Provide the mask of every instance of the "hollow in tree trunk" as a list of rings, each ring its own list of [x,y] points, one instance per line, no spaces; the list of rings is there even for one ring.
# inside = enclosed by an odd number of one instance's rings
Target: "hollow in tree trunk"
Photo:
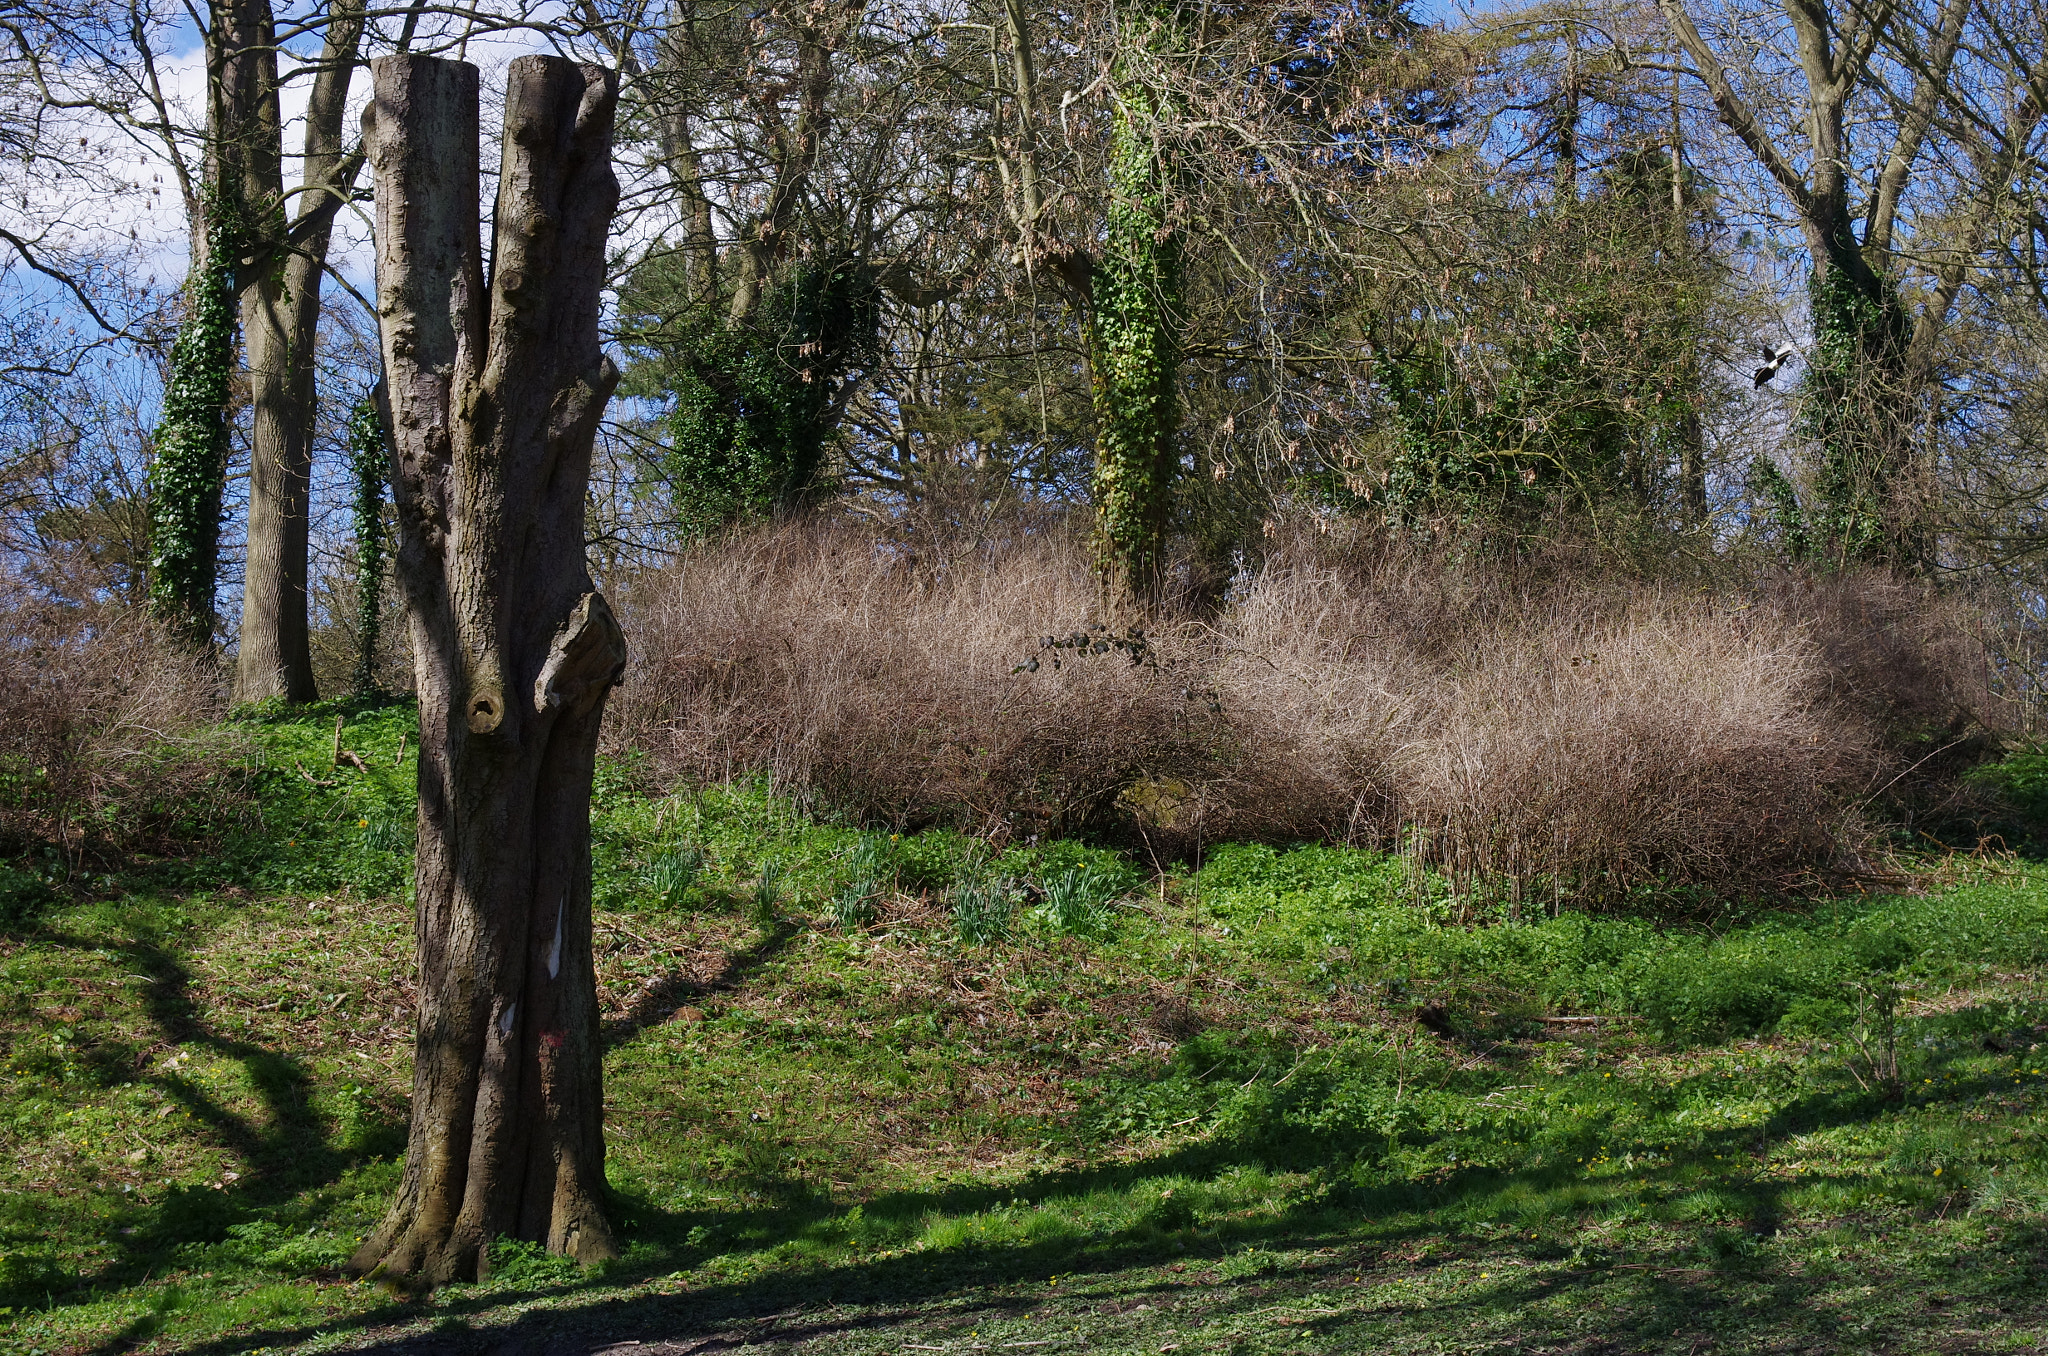
[[[478,71],[468,64],[400,54],[376,60],[365,135],[375,176],[378,299],[399,524],[398,578],[407,603],[420,704],[416,938],[421,998],[407,1161],[396,1201],[351,1267],[436,1284],[485,1274],[494,1237],[526,1238],[587,1263],[616,1253],[605,1211],[600,1056],[591,950],[589,800],[602,703],[625,666],[624,638],[586,571],[583,516],[595,427],[619,374],[599,349],[598,312],[606,233],[619,194],[609,160],[617,84],[611,72],[553,57],[522,57],[510,65],[492,267],[487,284],[478,247]]]

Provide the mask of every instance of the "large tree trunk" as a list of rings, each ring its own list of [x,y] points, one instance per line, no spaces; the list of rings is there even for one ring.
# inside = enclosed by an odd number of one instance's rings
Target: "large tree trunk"
[[[1944,98],[1971,4],[1966,0],[1943,0],[1936,19],[1919,36],[1925,55],[1915,66],[1910,97],[1876,133],[1890,141],[1859,238],[1848,110],[1861,94],[1878,86],[1871,64],[1912,15],[1895,5],[1828,4],[1825,0],[1783,0],[1784,13],[1796,40],[1805,89],[1801,119],[1808,143],[1804,157],[1788,154],[1730,77],[1747,62],[1727,63],[1706,43],[1687,11],[1686,0],[1657,0],[1675,38],[1690,58],[1723,123],[1745,144],[1788,199],[1809,251],[1814,341],[1803,385],[1801,430],[1816,447],[1821,526],[1837,559],[1859,557],[1897,564],[1926,564],[1932,543],[1924,499],[1916,482],[1927,473],[1923,451],[1915,445],[1915,404],[1926,394],[1908,358],[1917,327],[1931,339],[1947,322],[1947,308],[1922,308],[1917,321],[1898,290],[1906,262],[1892,245],[1903,194]]]
[[[600,1054],[591,949],[589,799],[602,702],[624,668],[624,638],[585,569],[584,509],[595,426],[619,375],[599,347],[598,311],[606,235],[618,193],[609,158],[617,84],[611,72],[553,57],[522,57],[510,65],[491,279],[487,290],[478,247],[478,71],[468,64],[403,55],[377,59],[365,133],[376,181],[378,291],[399,519],[398,573],[408,604],[421,718],[416,925],[421,1001],[407,1161],[396,1203],[351,1266],[437,1283],[484,1274],[494,1236],[524,1237],[586,1262],[616,1254],[605,1212]]]
[[[267,145],[251,149],[246,201],[259,232],[247,251],[258,264],[242,286],[242,317],[253,417],[246,569],[236,682],[237,700],[313,701],[317,696],[310,655],[307,600],[310,472],[316,417],[315,362],[324,270],[333,214],[355,171],[355,161],[344,159],[341,142],[347,92],[363,26],[363,0],[332,0],[321,63],[306,109],[305,164],[295,219],[287,232],[282,202],[281,129],[276,121],[275,56],[269,53]],[[254,8],[267,17],[268,0],[255,0]]]

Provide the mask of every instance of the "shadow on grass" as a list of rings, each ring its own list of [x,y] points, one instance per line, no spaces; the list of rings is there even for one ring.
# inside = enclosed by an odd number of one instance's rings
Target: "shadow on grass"
[[[1307,1206],[1262,1224],[1175,1233],[1138,1229],[1077,1248],[1071,1241],[984,1245],[701,1286],[686,1293],[604,1296],[603,1288],[648,1279],[616,1271],[601,1285],[568,1285],[510,1295],[449,1293],[435,1310],[436,1329],[374,1342],[360,1349],[401,1356],[478,1351],[546,1356],[632,1342],[649,1351],[703,1352],[764,1343],[829,1347],[847,1342],[878,1350],[963,1338],[968,1327],[1030,1321],[1029,1335],[1086,1321],[1098,1330],[1066,1341],[987,1344],[1116,1348],[1099,1329],[1128,1322],[1139,1304],[1189,1309],[1206,1330],[1260,1328],[1274,1309],[1304,1299],[1323,1305],[1291,1330],[1344,1347],[1374,1349],[1413,1320],[1451,1334],[1542,1305],[1546,1312],[1522,1333],[1526,1342],[1571,1341],[1573,1350],[1696,1350],[1702,1337],[1737,1348],[1747,1343],[1824,1350],[1847,1333],[1828,1283],[1773,1258],[1700,1256],[1669,1267],[1626,1264],[1592,1252],[1533,1280],[1512,1277],[1390,1303],[1378,1290],[1394,1282],[1425,1281],[1445,1263],[1472,1259],[1477,1245],[1465,1237],[1460,1252],[1414,1264],[1399,1249],[1440,1233],[1440,1226],[1414,1219],[1379,1222],[1344,1211]],[[379,1327],[425,1313],[387,1310],[339,1325],[253,1333],[193,1349],[210,1355],[301,1341],[351,1328],[368,1337]],[[1229,1261],[1263,1245],[1311,1251],[1312,1262],[1286,1270],[1228,1274]],[[2023,1268],[1976,1296],[2009,1309],[2036,1300],[2039,1268]],[[513,1298],[533,1307],[503,1327],[470,1325]],[[2044,1241],[2041,1231],[2028,1228],[2007,1251],[2030,1257]],[[1101,1280],[1136,1271],[1105,1301]],[[1515,1268],[1514,1250],[1495,1247],[1487,1257]],[[1976,1259],[1958,1253],[1941,1259],[1959,1270]],[[1542,1261],[1545,1245],[1522,1248],[1524,1256]],[[1059,1276],[1057,1295],[1040,1278]],[[1444,1189],[1453,1204],[1465,1189]]]
[[[202,1020],[191,995],[192,973],[158,933],[142,928],[120,942],[97,941],[45,927],[35,940],[52,947],[118,952],[141,980],[140,1001],[157,1039],[140,1043],[107,1040],[84,1052],[87,1075],[104,1084],[135,1082],[154,1087],[203,1126],[206,1140],[232,1152],[248,1171],[231,1181],[173,1188],[151,1203],[114,1198],[101,1212],[109,1256],[95,1270],[38,1286],[33,1294],[0,1293],[0,1303],[45,1308],[93,1302],[109,1291],[137,1285],[172,1262],[180,1245],[219,1243],[230,1226],[260,1217],[311,1188],[330,1185],[367,1159],[396,1152],[403,1146],[403,1127],[379,1123],[368,1126],[356,1146],[346,1148],[330,1142],[313,1099],[311,1074],[301,1060],[261,1044],[221,1033]],[[151,1053],[166,1045],[204,1050],[241,1065],[262,1110],[252,1116],[239,1113],[174,1067],[151,1068]],[[11,1244],[46,1231],[52,1202],[15,1198],[5,1226]],[[120,1350],[152,1334],[163,1315],[154,1311],[137,1320],[98,1349]]]
[[[630,1042],[647,1029],[669,1019],[677,1008],[693,1000],[735,990],[767,961],[786,948],[799,931],[795,923],[779,918],[748,945],[728,952],[716,975],[701,979],[688,970],[674,969],[650,982],[619,1017],[605,1019],[601,1026],[601,1045],[608,1052]]]
[[[1710,1167],[1710,1155],[1753,1151],[1758,1140],[1871,1121],[1897,1104],[1837,1087],[1794,1100],[1760,1128],[1706,1132],[1691,1139],[1674,1163],[1616,1182],[1562,1166],[1576,1145],[1627,1145],[1599,1119],[1542,1146],[1549,1165],[1506,1171],[1464,1167],[1427,1182],[1375,1183],[1369,1169],[1389,1143],[1381,1134],[1306,1132],[1276,1103],[1237,1140],[1185,1147],[1135,1163],[1069,1171],[1001,1185],[976,1183],[879,1196],[860,1205],[893,1247],[920,1236],[927,1220],[965,1219],[1004,1206],[1029,1208],[1186,1182],[1213,1183],[1243,1168],[1314,1172],[1319,1186],[1270,1216],[1198,1220],[1145,1211],[1111,1229],[1082,1224],[1052,1236],[989,1242],[956,1233],[949,1247],[855,1257],[824,1228],[845,1208],[788,1179],[749,1183],[770,1204],[751,1210],[665,1212],[622,1200],[634,1255],[599,1278],[528,1287],[450,1288],[431,1307],[393,1302],[338,1320],[241,1332],[192,1349],[221,1354],[330,1338],[374,1342],[377,1331],[433,1314],[448,1329],[386,1340],[374,1350],[415,1353],[484,1349],[554,1351],[559,1340],[670,1343],[700,1351],[754,1342],[906,1341],[935,1324],[1090,1313],[1081,1301],[1046,1293],[1045,1276],[1113,1282],[1121,1298],[1199,1292],[1205,1324],[1250,1325],[1257,1307],[1311,1294],[1330,1306],[1297,1330],[1364,1347],[1384,1341],[1386,1323],[1421,1317],[1423,1303],[1373,1297],[1374,1286],[1438,1275],[1445,1262],[1510,1254],[1506,1267],[1545,1265],[1543,1281],[1506,1277],[1428,1300],[1429,1324],[1565,1303],[1581,1349],[1653,1350],[1678,1335],[1713,1330],[1717,1342],[1798,1334],[1824,1347],[1842,1319],[1827,1277],[1806,1272],[1791,1252],[1773,1248],[1789,1184]],[[287,1055],[209,1029],[190,998],[191,973],[158,937],[144,933],[116,945],[144,979],[143,1005],[162,1037],[242,1062],[266,1114],[244,1118],[173,1072],[150,1077],[246,1159],[251,1176],[226,1190],[192,1189],[123,1215],[135,1231],[80,1291],[131,1285],[180,1243],[218,1239],[229,1225],[337,1178],[360,1158],[325,1140],[304,1067]],[[1660,1250],[1624,1261],[1592,1244],[1563,1248],[1555,1236],[1635,1204],[1670,1204],[1709,1185],[1722,1202],[1715,1215],[1671,1224]],[[1967,1272],[1957,1288],[2012,1307],[2035,1303],[2043,1236],[2029,1225],[2003,1247],[2012,1264],[1985,1269],[1969,1254],[1923,1256],[1924,1264]],[[647,997],[607,1032],[611,1045],[630,1039],[684,998],[736,987],[790,939],[779,927],[729,956],[717,977]],[[685,1294],[619,1293],[726,1255],[765,1252],[774,1271],[701,1283]],[[1915,1103],[1958,1107],[2000,1090],[1986,1077],[1937,1086]],[[1315,1256],[1282,1274],[1240,1261],[1269,1247]],[[100,1349],[112,1352],[150,1335],[160,1317],[147,1314]],[[487,1327],[492,1312],[514,1302],[541,1306],[506,1326]],[[1424,1239],[1450,1248],[1416,1255]]]
[[[828,1235],[842,1208],[816,1199],[749,1211],[660,1212],[627,1201],[634,1255],[597,1278],[521,1289],[451,1287],[429,1307],[387,1308],[328,1324],[247,1333],[194,1348],[211,1356],[346,1335],[390,1356],[472,1351],[543,1356],[636,1341],[649,1351],[702,1352],[764,1342],[881,1348],[930,1343],[976,1324],[1029,1320],[1035,1325],[1128,1324],[1138,1302],[1196,1311],[1203,1328],[1272,1334],[1268,1313],[1293,1301],[1318,1305],[1288,1330],[1341,1348],[1382,1349],[1409,1322],[1452,1333],[1513,1317],[1526,1344],[1562,1343],[1577,1351],[1697,1350],[1698,1342],[1827,1350],[1849,1340],[1857,1314],[1843,1296],[1867,1293],[1863,1274],[1843,1285],[1790,1244],[1774,1242],[1793,1183],[1737,1174],[1701,1181],[1711,1155],[1752,1145],[1754,1130],[1711,1134],[1679,1161],[1616,1181],[1559,1163],[1513,1171],[1463,1168],[1434,1181],[1364,1184],[1335,1168],[1289,1206],[1258,1218],[1191,1218],[1155,1188],[1217,1183],[1238,1170],[1300,1167],[1298,1142],[1214,1144],[1182,1148],[1136,1163],[1070,1171],[1003,1185],[968,1183],[933,1191],[892,1193],[862,1202],[862,1216],[900,1242],[918,1237],[924,1221],[967,1218],[1003,1206],[1026,1210],[1098,1196],[1150,1201],[1114,1229],[1080,1223],[1052,1236],[978,1240],[879,1255],[805,1259],[801,1244]],[[2048,1233],[2031,1223],[2012,1226],[1994,1264],[1963,1246],[1929,1239],[1908,1271],[1916,1285],[1941,1272],[1957,1304],[2048,1317],[2042,1285]],[[705,1235],[714,1230],[770,1257],[771,1272],[700,1282],[686,1292],[650,1293],[669,1274],[711,1262],[723,1246]],[[1588,1226],[1662,1208],[1656,1241],[1621,1251]],[[1880,1108],[1838,1099],[1806,1108],[1799,1124],[1866,1118]],[[431,1316],[436,1329],[376,1340],[377,1330]],[[1681,1198],[1712,1193],[1716,1210],[1684,1220]],[[492,1323],[491,1313],[514,1303],[532,1307],[508,1324]],[[1930,1307],[1915,1330],[1936,1337],[1944,1316]],[[1055,1345],[1117,1346],[1099,1333]],[[1306,1260],[1281,1268],[1272,1248]]]

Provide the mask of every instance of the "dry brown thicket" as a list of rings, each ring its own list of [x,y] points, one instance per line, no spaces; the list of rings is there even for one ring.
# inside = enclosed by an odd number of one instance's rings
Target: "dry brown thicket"
[[[637,585],[626,602],[631,668],[607,711],[611,745],[645,749],[664,773],[711,779],[765,770],[783,784],[891,823],[918,824],[944,819],[993,833],[1066,829],[1098,822],[1133,779],[1204,757],[1213,735],[1170,680],[1178,654],[1164,657],[1160,673],[1100,657],[1012,677],[1013,666],[1036,653],[1039,636],[1085,627],[1096,595],[1083,548],[1062,536],[988,537],[951,550],[921,551],[859,524],[812,521],[708,543]]]
[[[215,727],[225,705],[215,665],[175,640],[143,611],[115,602],[67,603],[0,573],[0,819],[0,841],[12,848],[39,842],[61,844],[73,854],[186,846],[236,811],[246,798],[234,789],[232,736]]]
[[[1877,575],[1762,572],[1705,583],[1652,582],[1570,559],[1415,545],[1364,533],[1288,532],[1218,608],[1173,607],[1148,635],[1151,662],[1134,666],[1123,653],[1040,652],[1043,637],[1070,636],[1096,620],[1097,593],[1081,543],[1056,523],[1010,526],[933,542],[843,520],[807,519],[708,542],[634,585],[626,602],[634,665],[612,704],[610,747],[644,749],[665,776],[701,780],[764,772],[785,789],[893,826],[946,822],[999,836],[1085,832],[1123,836],[1166,860],[1228,838],[1402,844],[1463,881],[1611,894],[1654,878],[1736,890],[1855,860],[1859,818],[1929,730],[1968,729],[1984,706],[1981,657],[1922,587]]]

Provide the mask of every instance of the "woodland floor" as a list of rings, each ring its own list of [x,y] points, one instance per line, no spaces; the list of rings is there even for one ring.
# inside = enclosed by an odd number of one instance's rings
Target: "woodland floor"
[[[629,766],[605,769],[596,819],[610,1166],[626,1256],[590,1274],[519,1245],[501,1245],[492,1280],[415,1297],[345,1280],[336,1269],[396,1184],[411,1050],[408,711],[354,714],[344,737],[369,769],[331,768],[332,712],[242,726],[256,810],[213,854],[80,878],[34,858],[54,885],[0,933],[0,1349],[29,1356],[106,1352],[796,1352],[1736,1352],[2038,1351],[2048,1339],[2048,863],[1927,858],[1896,894],[1722,911],[1677,928],[1625,914],[1518,918],[1461,904],[1371,852],[1234,850],[1162,883],[1068,844],[986,857],[943,831],[892,840],[808,817],[756,787],[645,795]],[[1124,873],[1132,893],[1081,937],[1029,912],[1033,885],[1065,863]],[[959,882],[1001,877],[1024,889],[1012,936],[970,946],[945,902]],[[830,911],[856,849],[888,856],[891,888],[869,920],[848,927]],[[685,851],[704,861],[687,885],[671,869]]]

